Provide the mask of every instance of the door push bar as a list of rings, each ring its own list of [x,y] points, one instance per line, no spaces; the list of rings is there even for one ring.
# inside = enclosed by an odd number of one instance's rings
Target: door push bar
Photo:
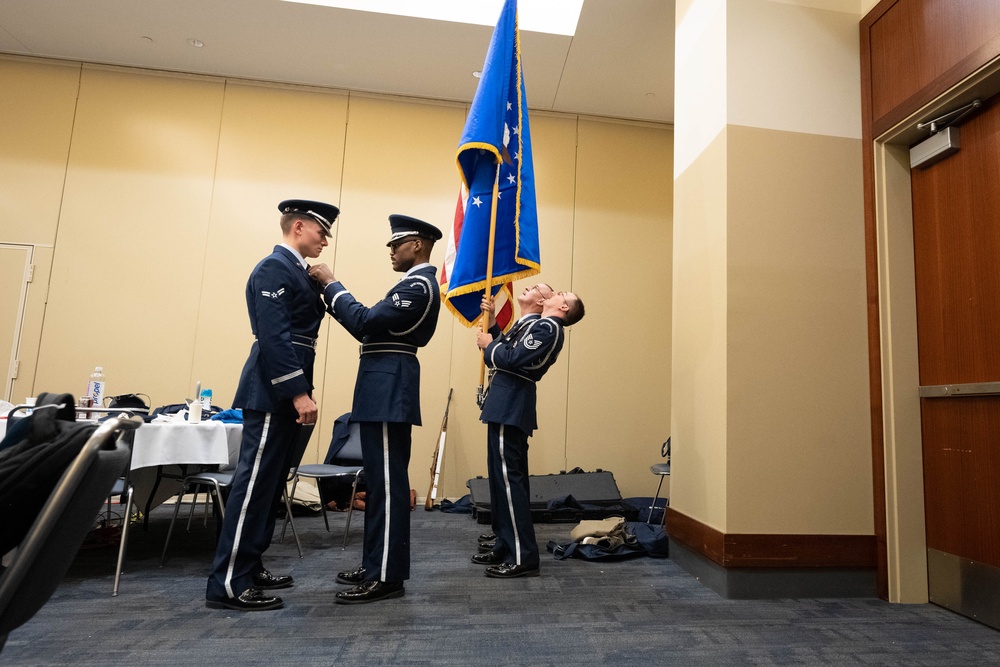
[[[977,396],[1000,395],[1000,382],[984,382],[982,383],[970,383],[924,386],[919,386],[919,397],[926,398],[958,397],[965,396]]]

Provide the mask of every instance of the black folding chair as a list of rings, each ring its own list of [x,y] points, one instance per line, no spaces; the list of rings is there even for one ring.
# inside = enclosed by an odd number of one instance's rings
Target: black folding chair
[[[10,565],[0,577],[0,651],[11,631],[27,622],[46,603],[60,583],[117,479],[122,475],[130,456],[129,448],[118,439],[121,434],[140,425],[134,421],[112,418],[97,427],[59,480],[27,534],[20,544]]]

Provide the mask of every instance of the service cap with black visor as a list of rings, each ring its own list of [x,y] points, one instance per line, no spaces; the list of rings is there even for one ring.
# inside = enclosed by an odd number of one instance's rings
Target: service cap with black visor
[[[397,214],[391,214],[389,218],[391,237],[385,246],[390,247],[409,237],[416,237],[434,241],[441,239],[443,235],[439,229],[431,224],[409,216]]]
[[[290,199],[279,202],[278,209],[283,214],[295,213],[308,216],[319,223],[327,237],[332,236],[332,227],[339,215],[339,208],[333,205],[322,202],[302,199]]]

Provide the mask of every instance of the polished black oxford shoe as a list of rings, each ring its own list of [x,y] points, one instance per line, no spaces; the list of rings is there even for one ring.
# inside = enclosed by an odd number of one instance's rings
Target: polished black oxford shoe
[[[283,604],[282,599],[265,592],[258,588],[252,587],[242,592],[237,598],[227,598],[219,600],[206,599],[206,607],[214,609],[231,609],[241,611],[263,611],[281,608]]]
[[[479,543],[489,542],[491,541],[495,541],[497,537],[494,533],[485,533],[479,535],[477,539]]]
[[[539,576],[540,572],[538,566],[517,565],[510,563],[502,563],[502,564],[486,568],[484,572],[485,576],[495,578],[507,578],[530,577]]]
[[[359,566],[356,570],[350,571],[339,572],[335,578],[338,583],[350,585],[357,585],[362,583],[366,580],[365,576],[366,570],[363,566]]]
[[[479,553],[483,553],[496,550],[497,543],[496,539],[492,541],[484,542],[479,543],[478,549]]]
[[[478,565],[495,565],[503,563],[504,559],[504,555],[496,551],[489,551],[485,553],[477,553],[470,558],[472,562]]]
[[[294,582],[293,578],[289,575],[274,575],[264,568],[262,571],[254,575],[252,579],[254,587],[263,590],[270,590],[287,588],[292,586]]]
[[[366,581],[349,590],[336,593],[335,602],[341,604],[357,604],[374,602],[393,598],[402,597],[405,593],[403,582],[385,582],[377,581]]]

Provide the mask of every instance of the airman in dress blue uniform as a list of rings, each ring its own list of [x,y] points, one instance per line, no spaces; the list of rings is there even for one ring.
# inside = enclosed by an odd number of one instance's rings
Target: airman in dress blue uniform
[[[486,577],[513,578],[539,575],[539,553],[531,518],[528,460],[528,439],[537,427],[536,402],[536,384],[555,362],[564,342],[564,327],[577,323],[584,315],[583,302],[572,292],[551,292],[547,285],[532,287],[529,291],[543,290],[549,295],[542,299],[540,316],[512,329],[507,335],[496,335],[498,330],[477,333],[477,342],[487,366],[493,370],[488,393],[482,407],[481,420],[488,425],[488,469],[496,544],[493,550],[473,556],[473,562],[490,565],[485,571]],[[484,307],[492,316],[491,303],[486,300]]]
[[[513,345],[519,339],[527,325],[540,317],[544,300],[555,292],[550,286],[543,282],[533,286],[525,288],[517,298],[518,305],[521,315],[520,319],[504,333],[497,324],[494,314],[494,305],[492,299],[484,295],[482,305],[482,310],[487,318],[489,334],[501,345]],[[492,533],[479,536],[479,555],[473,556],[473,562],[477,564],[489,565],[501,563],[503,557],[501,553],[484,554],[496,551],[496,524],[501,498],[491,490],[491,505]],[[496,475],[490,474],[490,480],[496,479]]]
[[[243,410],[244,419],[241,448],[206,593],[206,607],[252,611],[281,608],[282,600],[267,591],[292,586],[292,576],[275,576],[264,568],[261,558],[273,535],[278,503],[289,470],[299,424],[315,424],[318,410],[311,396],[316,337],[325,312],[320,287],[307,273],[306,258],[316,258],[328,244],[331,228],[339,214],[337,206],[309,200],[286,200],[279,204],[283,242],[255,266],[246,285],[247,308],[254,339],[232,405]]]
[[[355,586],[336,595],[336,602],[347,604],[372,602],[405,595],[404,581],[409,578],[410,508],[410,485],[408,477],[412,425],[421,425],[419,388],[420,374],[417,350],[429,342],[435,330],[440,306],[440,292],[434,267],[428,263],[433,245],[443,235],[435,226],[407,216],[390,215],[390,257],[394,271],[405,274],[382,300],[369,308],[358,302],[323,263],[310,269],[310,274],[322,285],[328,312],[361,343],[361,353],[350,421],[359,423],[366,485],[365,530],[362,566],[353,571],[338,573],[337,581]]]

